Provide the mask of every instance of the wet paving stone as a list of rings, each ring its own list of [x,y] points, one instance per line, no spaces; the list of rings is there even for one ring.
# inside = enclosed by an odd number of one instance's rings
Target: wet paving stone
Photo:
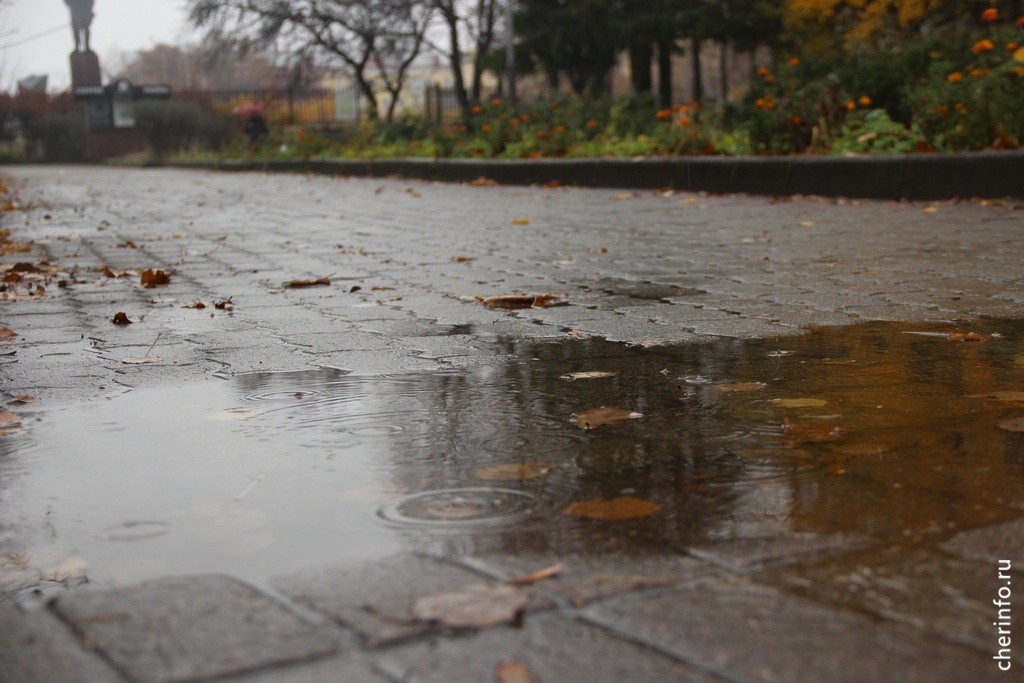
[[[25,610],[10,602],[0,605],[0,683],[25,683],[39,681],[74,681],[82,683],[120,683],[124,679],[89,650],[79,648],[74,633],[51,615],[41,610]]]
[[[992,563],[1002,560],[1011,561],[1015,571],[1020,572],[1024,571],[1024,518],[1019,518],[1008,522],[969,530],[958,534],[942,545],[943,549],[962,556]]]
[[[874,615],[879,618],[894,621],[954,642],[970,646],[984,653],[997,651],[998,628],[992,623],[998,618],[998,609],[992,602],[1003,582],[999,580],[1000,569],[998,563],[967,561],[924,550],[893,547],[841,558],[831,559],[786,571],[772,572],[762,576],[758,580],[788,589],[807,598]],[[1024,664],[1024,655],[1018,652],[1012,656],[1015,663]]]
[[[733,571],[746,572],[758,571],[766,568],[803,562],[823,556],[851,551],[872,544],[872,540],[861,536],[837,534],[831,535],[804,533],[789,533],[762,537],[728,539],[714,543],[689,547],[685,550],[694,556]]]
[[[338,651],[338,642],[330,631],[306,621],[268,597],[233,578],[209,575],[154,580],[125,588],[84,591],[54,599],[50,608],[79,633],[86,642],[132,680],[142,683],[175,683],[208,679],[327,656]]]
[[[736,580],[706,578],[684,588],[665,590],[592,606],[583,611],[586,619],[732,680],[773,682],[778,681],[826,681],[860,683],[864,681],[902,683],[909,681],[952,683],[963,680],[963,672],[970,671],[972,681],[1006,681],[988,654],[932,639],[859,615],[831,609],[782,592]]]
[[[725,683],[724,679],[611,635],[602,629],[557,615],[527,616],[522,628],[501,627],[455,639],[433,639],[401,648],[382,657],[379,666],[395,680],[423,683],[447,683],[458,681],[527,680],[539,683],[554,683],[560,681],[586,681],[596,683],[619,683],[623,681],[654,683],[669,681],[684,683]],[[497,674],[503,670],[530,678],[499,678]]]
[[[418,598],[455,591],[474,585],[488,583],[487,577],[442,561],[422,556],[400,556],[351,568],[335,570],[325,569],[277,579],[273,582],[276,588],[293,599],[332,618],[356,631],[368,647],[375,648],[390,645],[439,630],[438,625],[416,617],[412,611]],[[527,589],[529,600],[527,610],[545,609],[552,606],[551,602],[534,591]]]

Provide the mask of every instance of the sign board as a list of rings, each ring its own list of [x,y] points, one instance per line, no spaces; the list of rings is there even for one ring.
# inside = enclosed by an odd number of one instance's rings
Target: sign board
[[[165,85],[157,85],[135,86],[125,79],[121,79],[112,84],[105,86],[90,85],[73,87],[74,99],[86,101],[90,128],[130,128],[135,126],[134,106],[136,101],[143,99],[167,99],[170,95],[170,87]]]

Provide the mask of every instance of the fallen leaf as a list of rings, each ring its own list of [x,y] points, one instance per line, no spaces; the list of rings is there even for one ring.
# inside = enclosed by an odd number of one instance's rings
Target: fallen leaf
[[[792,447],[811,442],[825,442],[836,441],[844,437],[849,431],[849,427],[841,424],[828,422],[810,422],[796,423],[786,416],[782,425],[782,433],[789,437],[787,446]]]
[[[602,407],[575,414],[576,423],[579,428],[587,430],[594,429],[603,425],[643,418],[641,413],[613,407]]]
[[[534,683],[534,679],[524,664],[514,661],[507,661],[499,664],[495,669],[495,677],[496,683]]]
[[[643,348],[650,348],[664,345],[667,341],[658,339],[649,339],[645,340],[641,340],[628,342],[625,342],[625,346],[628,348],[638,347]]]
[[[147,364],[159,362],[163,359],[157,356],[147,355],[142,356],[133,356],[125,357],[120,361],[124,364]]]
[[[760,382],[747,382],[743,383],[735,383],[714,385],[712,388],[716,391],[729,393],[734,392],[747,392],[760,390],[765,388],[767,384]]]
[[[799,224],[802,227],[813,227],[817,225],[817,221],[811,220],[807,220],[803,221],[800,221]]]
[[[563,375],[559,378],[568,381],[574,381],[578,379],[588,379],[607,378],[616,376],[618,372],[602,371],[584,371],[580,372],[574,372]]]
[[[215,309],[224,310],[233,308],[233,302],[231,297],[227,298],[229,299],[218,301],[213,304]]]
[[[482,628],[512,622],[520,616],[527,603],[527,594],[515,587],[504,584],[476,584],[461,590],[424,596],[417,599],[413,604],[412,613],[415,618],[423,621],[436,622],[452,628]]]
[[[354,293],[359,291],[363,288],[359,285],[354,285],[349,289],[349,293]]]
[[[509,310],[522,309],[534,307],[542,308],[551,306],[564,301],[566,297],[561,295],[549,294],[543,294],[539,295],[502,295],[476,299],[484,305],[493,308],[499,308]]]
[[[637,197],[637,195],[633,193],[618,193],[612,196],[614,200],[622,201],[629,200],[633,199]]]
[[[1024,401],[1024,391],[996,391],[982,394],[973,394],[966,396],[969,398],[977,398],[1011,402],[1020,402]]]
[[[527,219],[513,219],[511,222],[512,225],[523,226],[527,225],[531,222]]]
[[[116,244],[115,248],[122,248],[138,249],[137,245],[131,241],[127,241],[127,242]]]
[[[500,464],[479,469],[475,472],[475,476],[480,479],[494,481],[518,481],[532,479],[542,476],[551,470],[551,464],[543,461],[528,461],[521,463]]]
[[[11,405],[18,405],[22,404],[35,403],[40,399],[26,394],[19,394],[14,397],[9,403]]]
[[[623,496],[612,499],[599,498],[591,500],[572,503],[562,510],[564,515],[606,521],[619,521],[647,517],[656,514],[661,511],[661,505],[645,500],[627,496]]]
[[[825,359],[821,362],[826,365],[848,365],[855,364],[857,361],[854,359]]]
[[[554,576],[565,570],[565,566],[559,563],[528,574],[519,576],[506,580],[505,583],[511,585],[528,585]]]
[[[468,184],[473,187],[496,186],[498,185],[497,181],[490,178],[484,176],[480,176],[468,182]]]
[[[300,288],[323,285],[324,286],[330,285],[329,277],[324,276],[315,280],[302,279],[290,281],[283,283],[285,287],[292,288]]]
[[[1017,417],[1002,420],[997,423],[997,426],[1001,429],[1012,432],[1024,432],[1024,417]]]
[[[18,334],[8,328],[4,327],[5,328],[0,328],[0,345],[13,343]]]
[[[546,182],[540,186],[546,189],[556,189],[561,187],[562,183],[556,179]]]
[[[142,288],[152,288],[158,286],[170,284],[170,278],[164,270],[145,269],[140,275]]]
[[[188,308],[200,310],[204,309],[208,306],[199,300],[197,300],[189,304],[184,304],[181,308]]]
[[[128,325],[134,323],[128,317],[126,313],[122,312],[116,312],[110,321],[116,325]]]
[[[454,262],[459,263],[470,262],[478,259],[476,257],[456,256],[452,256],[451,259]]]
[[[0,430],[6,430],[19,427],[22,422],[21,418],[17,415],[8,411],[0,410]]]
[[[826,406],[828,401],[824,399],[808,398],[777,398],[771,400],[771,403],[779,407],[786,408],[797,408],[820,407]]]
[[[950,332],[947,337],[952,341],[971,342],[980,342],[985,338],[981,335],[973,332],[968,333]]]
[[[925,213],[937,213],[939,209],[936,206],[930,205],[922,208],[921,211]]]

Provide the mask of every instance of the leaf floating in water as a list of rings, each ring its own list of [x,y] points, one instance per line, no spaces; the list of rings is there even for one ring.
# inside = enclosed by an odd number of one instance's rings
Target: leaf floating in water
[[[1016,418],[1011,418],[1002,420],[997,423],[997,426],[1001,429],[1006,431],[1024,433],[1024,417],[1018,417]]]
[[[514,587],[504,584],[476,584],[461,590],[424,596],[417,599],[412,608],[413,617],[422,621],[436,622],[452,628],[482,628],[515,621],[525,608],[528,594]]]
[[[134,323],[128,317],[126,313],[122,312],[116,312],[110,321],[116,325],[128,325]]]
[[[532,307],[541,308],[547,307],[565,302],[566,297],[562,295],[550,294],[542,294],[540,295],[502,295],[483,298],[476,297],[482,304],[488,307],[509,310],[523,309]]]
[[[966,396],[969,398],[977,398],[986,399],[1009,402],[1024,402],[1024,391],[996,391],[982,394],[973,394]]]
[[[8,411],[0,410],[0,435],[10,434],[21,429],[22,422],[21,418],[17,415]]]
[[[767,384],[760,382],[745,382],[741,383],[734,383],[714,385],[713,389],[718,392],[732,393],[733,392],[746,392],[757,391],[765,388]]]
[[[849,432],[849,427],[841,424],[828,422],[808,422],[796,423],[786,416],[782,425],[782,433],[789,437],[787,447],[794,447],[805,443],[838,441]]]
[[[575,414],[576,423],[579,428],[587,430],[594,429],[601,426],[630,420],[639,419],[643,417],[641,413],[613,407],[602,407]]]
[[[828,401],[824,399],[808,398],[777,398],[771,400],[772,404],[784,408],[798,408],[823,407],[827,405]]]
[[[528,461],[520,463],[501,464],[483,468],[476,471],[475,476],[480,479],[491,481],[519,481],[537,478],[546,474],[551,470],[551,464],[543,461]]]
[[[528,574],[519,576],[506,580],[505,583],[511,585],[528,585],[555,576],[565,570],[565,565],[559,563]]]
[[[572,503],[562,510],[565,515],[603,521],[619,521],[647,517],[656,514],[661,511],[661,505],[645,500],[627,496],[622,496],[612,499],[599,498],[591,500]]]
[[[572,372],[561,376],[560,379],[571,381],[582,379],[587,379],[608,378],[616,376],[617,372],[603,371],[583,371],[581,372]]]
[[[953,332],[949,332],[948,337],[951,341],[972,342],[979,342],[983,341],[984,337],[978,333],[972,332],[967,333]]]

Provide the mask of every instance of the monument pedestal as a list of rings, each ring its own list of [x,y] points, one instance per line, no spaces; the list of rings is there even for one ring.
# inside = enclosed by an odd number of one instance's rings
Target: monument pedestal
[[[102,80],[98,58],[94,52],[90,51],[82,52],[76,51],[71,53],[70,58],[72,81],[72,87],[81,86],[101,86]]]

